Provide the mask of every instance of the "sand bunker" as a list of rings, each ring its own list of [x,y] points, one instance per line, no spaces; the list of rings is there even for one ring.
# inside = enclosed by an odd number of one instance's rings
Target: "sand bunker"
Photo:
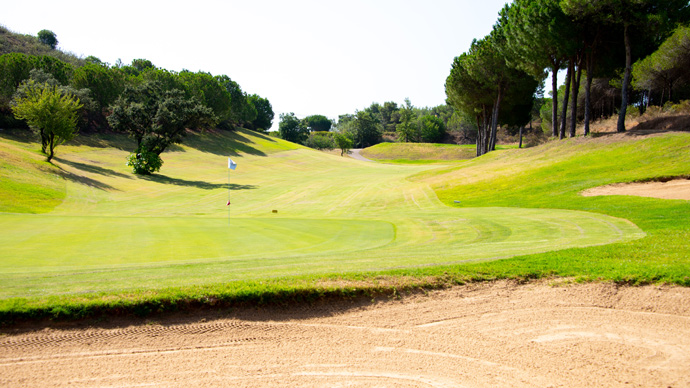
[[[667,199],[690,200],[690,179],[677,179],[672,181],[662,182],[630,183],[622,183],[598,187],[586,190],[581,194],[584,196],[615,195],[629,195]]]
[[[525,285],[503,282],[470,285],[386,302],[341,302],[305,307],[215,312],[151,322],[122,321],[93,327],[65,327],[6,333],[0,337],[0,386],[71,386],[75,387],[134,386],[197,387],[220,386],[255,387],[598,387],[634,386],[675,387],[690,386],[690,287],[620,287],[610,284],[562,284],[555,287],[543,281]]]

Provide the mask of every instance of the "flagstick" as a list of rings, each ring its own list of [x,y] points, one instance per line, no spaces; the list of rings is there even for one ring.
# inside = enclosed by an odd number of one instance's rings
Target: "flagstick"
[[[230,203],[230,170],[228,167],[228,203]],[[224,206],[228,208],[228,225],[230,225],[230,206],[228,205]]]

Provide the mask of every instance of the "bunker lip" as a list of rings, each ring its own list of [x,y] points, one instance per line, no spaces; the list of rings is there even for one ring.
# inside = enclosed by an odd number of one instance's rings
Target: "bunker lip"
[[[627,195],[665,199],[690,200],[690,179],[683,178],[669,180],[632,183],[619,183],[587,189],[581,193],[584,196],[619,195]]]

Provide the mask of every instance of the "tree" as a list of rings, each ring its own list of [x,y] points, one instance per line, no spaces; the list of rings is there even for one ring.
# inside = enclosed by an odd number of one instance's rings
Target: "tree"
[[[44,29],[38,32],[37,36],[40,42],[47,45],[51,47],[51,49],[55,49],[58,43],[58,41],[55,33],[49,30]]]
[[[557,78],[558,72],[573,51],[573,23],[564,13],[556,0],[515,0],[512,5],[508,5],[501,11],[507,50],[513,53],[514,65],[523,70],[539,81],[545,78],[544,69],[548,68],[552,75],[552,92],[554,97],[551,114],[552,132],[553,137],[558,135],[558,85]]]
[[[674,87],[681,84],[690,82],[690,27],[679,27],[675,31],[656,51],[647,57],[635,63],[632,70],[633,80],[633,86],[638,90],[659,91],[662,96],[658,104],[662,105],[664,93],[668,90],[668,101],[672,101]]]
[[[363,148],[380,143],[382,136],[382,126],[378,117],[377,117],[370,112],[365,110],[366,111],[357,111],[352,122],[352,127],[354,134],[354,142],[356,147]]]
[[[16,119],[25,120],[31,129],[41,136],[42,152],[47,155],[48,163],[53,159],[55,147],[73,138],[76,134],[77,118],[77,112],[81,107],[79,99],[70,94],[63,94],[56,86],[45,83],[39,83],[31,80],[23,85],[22,89],[13,101],[12,109]]]
[[[338,148],[341,149],[341,155],[342,157],[345,153],[349,153],[349,152],[352,147],[353,143],[352,141],[346,134],[342,133],[334,133],[333,138]]]
[[[252,121],[257,118],[258,113],[254,107],[249,105],[246,94],[242,90],[239,84],[232,80],[226,75],[216,76],[216,78],[220,84],[227,90],[230,95],[231,103],[231,108],[229,117],[227,120],[230,125],[239,125],[246,121]]]
[[[160,154],[166,150],[169,145],[181,143],[188,128],[207,128],[216,120],[211,109],[203,105],[195,97],[186,97],[183,91],[177,89],[169,90],[164,90],[158,82],[147,82],[138,86],[128,86],[112,107],[112,114],[108,117],[108,121],[113,129],[125,131],[137,141],[137,147],[134,153],[135,157],[130,156],[130,163],[134,158],[134,172],[140,174],[150,174],[156,171],[155,166],[161,167],[159,163]]]
[[[477,156],[480,156],[495,149],[498,123],[505,121],[505,112],[510,112],[513,104],[518,104],[522,101],[532,101],[533,95],[539,83],[523,71],[510,66],[506,53],[506,42],[502,31],[503,27],[498,23],[491,34],[479,41],[473,41],[469,51],[455,58],[450,74],[446,81],[446,91],[448,104],[467,115],[475,117],[478,129],[477,140]],[[531,104],[526,110],[531,110]]]
[[[256,112],[256,118],[251,123],[252,129],[263,132],[267,131],[271,128],[274,117],[274,113],[271,105],[268,99],[260,97],[259,95],[254,94],[248,97],[248,103],[252,105]]]
[[[396,127],[396,131],[398,134],[399,141],[404,142],[420,142],[420,134],[416,116],[412,105],[408,97],[405,100],[405,105],[400,108],[400,123]]]
[[[419,123],[420,123],[421,141],[428,143],[437,143],[443,140],[446,133],[446,128],[442,119],[436,116],[430,115],[425,115],[420,118]]]
[[[113,103],[122,92],[125,86],[125,81],[124,74],[119,69],[113,68],[109,68],[101,64],[91,63],[75,69],[71,82],[74,87],[79,89],[88,88],[91,92],[91,96],[98,106],[98,108],[101,112]]]
[[[222,84],[214,77],[210,73],[200,72],[195,73],[184,70],[178,74],[184,84],[185,88],[189,95],[194,97],[212,110],[214,115],[221,121],[225,121],[230,117],[231,109],[231,96]]]
[[[656,40],[658,45],[663,39],[668,31],[678,21],[687,21],[690,10],[690,5],[687,0],[602,0],[594,2],[586,0],[562,0],[561,5],[568,13],[577,15],[581,18],[590,18],[598,22],[619,27],[621,31],[620,35],[625,51],[624,71],[621,87],[621,105],[617,127],[618,132],[625,132],[625,118],[627,107],[629,103],[629,88],[631,77],[633,58],[635,54],[640,55],[641,51],[633,50],[645,44],[645,40]],[[630,36],[635,36],[635,32],[641,32],[637,35],[640,39],[633,40]]]
[[[312,116],[307,116],[304,120],[309,130],[313,132],[330,131],[332,123],[326,116],[320,115],[310,115]]]
[[[303,144],[306,140],[309,134],[309,130],[303,122],[296,117],[294,113],[290,112],[290,113],[280,115],[279,132],[282,139],[296,143]]]

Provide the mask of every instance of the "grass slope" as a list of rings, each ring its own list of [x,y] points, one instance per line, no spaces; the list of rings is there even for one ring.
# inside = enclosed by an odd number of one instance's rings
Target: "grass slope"
[[[361,154],[367,158],[378,161],[390,163],[413,164],[430,164],[447,163],[451,161],[461,161],[471,159],[476,156],[476,145],[470,145],[438,144],[432,143],[381,143],[362,150]],[[513,148],[515,146],[504,146],[498,145],[497,150]]]
[[[123,162],[130,145],[125,137],[79,138],[79,144],[61,146],[56,164],[64,188],[50,197],[59,202],[48,214],[26,214],[2,204],[0,245],[7,252],[0,265],[0,316],[90,315],[102,311],[152,311],[183,306],[317,297],[325,293],[350,293],[365,289],[385,289],[503,277],[531,277],[555,274],[640,282],[661,281],[688,284],[688,267],[683,246],[688,232],[678,221],[688,214],[687,201],[636,199],[631,202],[578,196],[580,189],[621,180],[687,174],[687,134],[608,140],[597,139],[560,142],[532,149],[495,152],[454,167],[411,166],[367,163],[313,151],[248,131],[229,134],[222,132],[190,135],[184,144],[163,155],[165,163],[160,174],[149,177],[132,176]],[[21,148],[25,153],[12,166],[26,164],[36,146],[5,135],[2,144]],[[227,155],[239,163],[228,184]],[[663,251],[656,262],[650,255]],[[22,179],[11,174],[9,183]],[[12,185],[3,183],[0,193]]]

